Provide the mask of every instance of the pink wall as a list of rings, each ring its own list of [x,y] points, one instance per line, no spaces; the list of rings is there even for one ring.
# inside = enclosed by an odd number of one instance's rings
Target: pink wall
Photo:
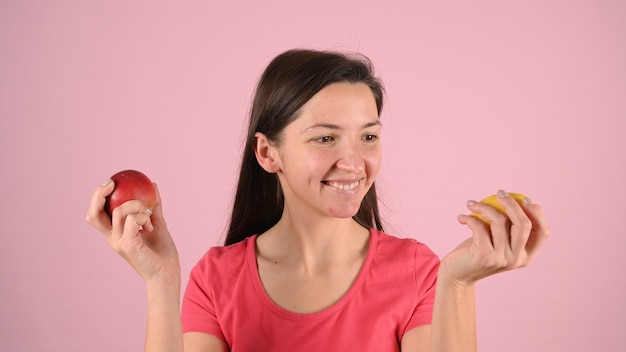
[[[143,284],[139,278],[83,220],[91,190],[115,172],[128,167],[142,170],[160,185],[169,224],[179,248],[185,274],[208,247],[221,242],[230,204],[245,118],[254,84],[266,62],[283,50],[299,46],[361,51],[372,58],[390,96],[383,116],[385,156],[379,183],[389,231],[397,235],[419,238],[442,256],[470,234],[456,222],[456,214],[465,211],[465,200],[481,198],[501,188],[525,193],[545,207],[554,234],[530,268],[487,279],[479,285],[479,343],[482,351],[624,351],[626,318],[624,202],[626,191],[626,2],[622,1],[408,1],[390,1],[324,0],[286,5],[286,1],[186,1],[182,2],[76,1],[1,1],[0,6],[0,167],[0,351],[136,351],[142,348],[146,309]]]

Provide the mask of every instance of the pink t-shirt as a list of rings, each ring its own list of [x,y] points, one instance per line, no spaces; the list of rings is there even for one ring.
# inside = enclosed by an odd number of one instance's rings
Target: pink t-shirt
[[[347,293],[336,303],[327,309],[311,314],[301,314],[288,311],[274,303],[263,288],[257,269],[255,245],[256,235],[234,245],[210,249],[193,268],[183,301],[182,322],[184,332],[202,332],[214,335],[226,341],[231,351],[321,351],[326,352],[345,351],[399,351],[399,343],[404,333],[412,328],[431,323],[437,273],[439,262],[438,257],[424,245],[412,239],[400,239],[371,229],[368,253],[357,278]]]

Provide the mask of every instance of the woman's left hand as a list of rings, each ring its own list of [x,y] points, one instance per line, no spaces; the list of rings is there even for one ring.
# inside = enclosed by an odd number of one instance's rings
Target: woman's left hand
[[[498,199],[507,214],[503,214],[489,205],[473,201],[468,201],[468,209],[479,214],[490,222],[488,224],[471,215],[459,215],[458,221],[471,229],[473,236],[463,242],[443,259],[441,264],[446,274],[458,284],[473,284],[479,280],[488,276],[528,265],[536,253],[548,237],[550,232],[541,207],[527,198],[523,201],[521,205],[504,191],[498,191]]]

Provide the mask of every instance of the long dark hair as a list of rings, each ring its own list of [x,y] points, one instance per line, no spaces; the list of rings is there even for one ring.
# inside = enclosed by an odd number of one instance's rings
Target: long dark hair
[[[249,124],[233,208],[225,245],[237,243],[254,234],[259,234],[266,231],[278,222],[283,212],[284,202],[282,191],[277,175],[266,172],[258,163],[254,152],[255,132],[261,132],[271,141],[280,142],[282,132],[286,126],[297,118],[297,113],[301,107],[322,89],[330,84],[339,82],[364,83],[369,86],[375,99],[379,117],[382,110],[384,90],[381,81],[374,76],[371,61],[363,55],[351,55],[335,52],[308,50],[291,50],[281,54],[272,60],[263,73],[257,86],[251,109]],[[362,225],[368,228],[374,227],[382,231],[382,224],[379,213],[375,185],[373,184],[365,196],[357,213],[353,218]]]

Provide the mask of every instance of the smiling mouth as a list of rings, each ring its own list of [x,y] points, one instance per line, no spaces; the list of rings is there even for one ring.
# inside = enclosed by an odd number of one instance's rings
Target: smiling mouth
[[[351,183],[341,183],[329,181],[323,181],[323,183],[329,186],[338,190],[345,191],[351,191],[357,188],[362,180],[358,180]]]

